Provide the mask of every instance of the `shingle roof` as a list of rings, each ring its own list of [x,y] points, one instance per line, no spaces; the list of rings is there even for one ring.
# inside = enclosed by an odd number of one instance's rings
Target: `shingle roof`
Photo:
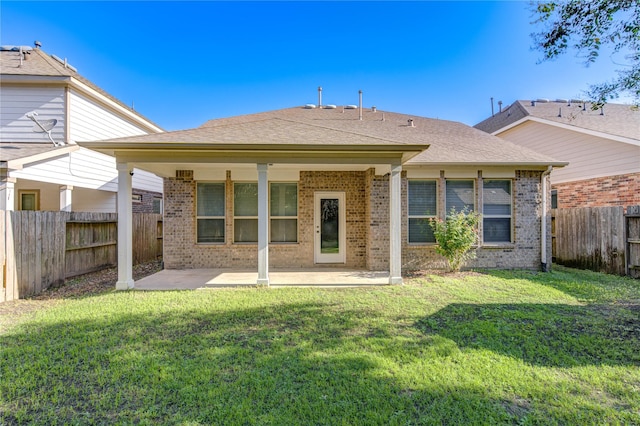
[[[606,104],[602,110],[593,110],[590,103],[576,102],[536,102],[519,100],[515,102],[501,112],[473,126],[488,133],[494,133],[526,117],[533,117],[551,122],[611,135],[640,140],[640,110],[630,105],[616,104]]]
[[[51,55],[38,48],[32,49],[25,47],[24,59],[20,61],[20,51],[15,48],[12,50],[8,50],[7,46],[0,50],[0,76],[28,76],[51,77],[71,77],[87,86],[136,115],[145,121],[159,128],[159,126],[141,114],[133,110],[119,100],[108,93],[81,75],[72,67],[66,66],[57,60]]]
[[[410,161],[409,164],[562,164],[547,156],[516,145],[461,123],[381,111],[364,110],[359,121],[359,109],[336,109],[295,107],[275,111],[211,120],[195,129],[111,140],[100,144],[123,143],[221,144],[334,145],[431,145],[428,149]],[[408,124],[408,120],[413,120],[414,128]]]

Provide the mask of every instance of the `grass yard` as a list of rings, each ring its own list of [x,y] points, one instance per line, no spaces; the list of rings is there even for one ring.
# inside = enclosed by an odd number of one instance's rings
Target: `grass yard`
[[[302,288],[159,292],[106,292],[49,301],[17,301],[29,307],[27,314],[15,315],[16,304],[0,308],[6,319],[0,333],[0,424],[83,424],[272,425],[547,424],[640,424],[640,281],[557,267],[553,273],[499,272],[432,275],[410,279],[403,287],[319,289]]]

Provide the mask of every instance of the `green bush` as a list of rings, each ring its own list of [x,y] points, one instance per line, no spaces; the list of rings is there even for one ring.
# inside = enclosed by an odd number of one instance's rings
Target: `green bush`
[[[445,220],[437,219],[430,219],[429,223],[433,230],[437,244],[436,251],[447,259],[450,271],[458,271],[464,261],[475,258],[475,251],[471,251],[472,246],[477,243],[478,233],[477,227],[482,215],[475,212],[470,212],[465,209],[461,211],[456,211],[453,207]]]

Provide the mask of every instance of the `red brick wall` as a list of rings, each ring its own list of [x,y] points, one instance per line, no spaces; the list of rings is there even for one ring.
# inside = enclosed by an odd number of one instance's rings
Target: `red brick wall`
[[[558,208],[587,207],[612,206],[621,206],[640,205],[640,173],[619,175],[565,183],[554,185],[551,188],[557,190]]]

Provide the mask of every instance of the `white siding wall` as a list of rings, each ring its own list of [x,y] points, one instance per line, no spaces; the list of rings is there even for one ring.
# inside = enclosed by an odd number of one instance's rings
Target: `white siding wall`
[[[13,87],[1,86],[0,91],[0,142],[50,142],[45,133],[37,133],[33,131],[35,123],[26,117],[27,113],[34,111],[38,113],[37,120],[57,119],[58,123],[52,130],[52,136],[55,141],[64,141],[64,125],[65,103],[64,88],[60,87],[49,88],[45,87]]]
[[[509,141],[547,155],[557,160],[568,161],[569,165],[563,168],[555,169],[551,175],[552,184],[581,180],[597,177],[609,176],[640,172],[640,147],[626,143],[613,141],[536,122],[526,122],[518,126],[497,135]]]
[[[84,148],[79,148],[78,150],[63,156],[25,166],[22,170],[12,171],[11,176],[20,179],[26,179],[90,189],[98,189],[117,193],[117,174],[115,158]],[[133,184],[134,188],[162,193],[162,179],[153,174],[136,169],[134,171]]]
[[[72,141],[83,141],[98,140],[146,134],[145,131],[116,115],[90,99],[74,91],[70,92],[70,126],[71,134],[70,136]]]

